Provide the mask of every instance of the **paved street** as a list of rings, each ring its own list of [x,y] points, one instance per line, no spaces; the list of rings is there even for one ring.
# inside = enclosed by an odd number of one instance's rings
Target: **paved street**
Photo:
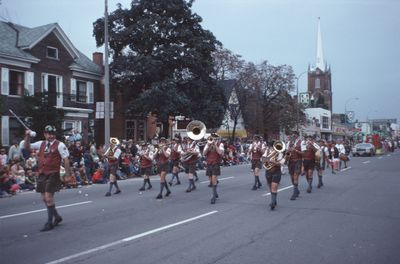
[[[0,199],[0,233],[1,263],[164,263],[216,263],[220,264],[247,263],[400,263],[400,191],[400,151],[382,156],[352,158],[349,168],[334,175],[326,170],[323,188],[317,190],[315,178],[313,193],[306,194],[306,179],[301,177],[300,198],[295,201],[289,200],[292,190],[288,174],[283,176],[278,197],[278,206],[275,211],[270,211],[268,205],[270,197],[265,188],[265,178],[262,176],[263,189],[251,191],[253,180],[248,164],[223,168],[219,186],[219,199],[215,205],[210,204],[211,193],[204,171],[200,172],[197,191],[185,194],[186,184],[172,187],[172,195],[158,202],[155,198],[159,189],[159,179],[152,177],[153,189],[142,193],[138,191],[142,183],[141,179],[120,180],[121,194],[105,197],[107,185],[96,185],[63,191],[56,195],[56,204],[65,222],[51,231],[43,233],[38,231],[45,223],[47,215],[37,193],[23,193],[13,197]]]

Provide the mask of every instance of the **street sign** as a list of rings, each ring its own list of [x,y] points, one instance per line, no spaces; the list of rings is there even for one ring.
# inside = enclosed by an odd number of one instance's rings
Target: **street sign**
[[[347,119],[349,123],[353,123],[354,121],[355,114],[354,111],[347,111],[346,113]]]
[[[310,98],[308,93],[306,92],[304,93],[299,93],[299,97],[300,103],[301,104],[305,107],[309,106],[310,102]]]

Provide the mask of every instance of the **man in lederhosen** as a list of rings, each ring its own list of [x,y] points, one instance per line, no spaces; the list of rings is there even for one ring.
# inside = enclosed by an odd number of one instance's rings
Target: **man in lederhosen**
[[[169,158],[171,154],[171,150],[167,145],[166,139],[163,136],[159,141],[159,148],[155,154],[155,158],[157,166],[157,171],[160,177],[160,191],[156,199],[162,199],[163,197],[163,189],[165,188],[167,192],[165,196],[170,196],[171,192],[168,187],[166,180],[166,176],[168,172],[169,168]]]
[[[326,165],[328,161],[329,153],[328,149],[326,145],[326,141],[323,139],[322,138],[319,142],[320,148],[320,156],[319,161],[318,163],[316,158],[316,168],[318,176],[318,183],[317,188],[321,188],[323,185],[322,176],[323,178],[323,173],[325,169]]]
[[[116,188],[116,192],[115,190],[114,194],[118,194],[122,192],[121,191],[118,185],[117,180],[117,176],[116,176],[119,164],[119,158],[122,152],[119,146],[119,140],[115,138],[111,138],[110,141],[110,145],[108,149],[104,154],[106,159],[108,163],[109,175],[110,180],[108,192],[104,195],[108,197],[111,196],[111,191],[113,187],[113,184]]]
[[[153,158],[153,153],[146,142],[141,143],[141,150],[139,151],[140,163],[140,173],[143,177],[144,179],[143,186],[138,190],[141,191],[145,191],[146,184],[149,184],[148,185],[147,189],[151,189],[152,187],[150,180],[150,175],[152,174]]]
[[[292,136],[288,143],[286,144],[287,146],[287,151],[288,157],[285,158],[289,159],[288,161],[288,167],[289,173],[291,177],[291,181],[294,187],[293,192],[293,193],[290,199],[292,200],[296,200],[300,193],[298,188],[299,176],[301,172],[302,162],[301,141],[299,137],[299,133],[297,131],[293,131]]]
[[[180,185],[181,183],[178,175],[180,170],[179,166],[181,155],[179,154],[183,151],[182,150],[180,142],[180,139],[176,138],[172,140],[171,145],[171,152],[170,159],[172,167],[172,178],[169,182],[169,185],[172,186],[175,177],[177,181],[176,184],[176,185]]]
[[[254,184],[252,188],[252,190],[256,190],[262,186],[261,182],[259,178],[259,174],[262,166],[261,158],[265,150],[265,146],[261,140],[262,139],[258,136],[254,136],[252,144],[250,148],[249,149],[249,154],[251,158],[251,168],[254,174]]]
[[[181,160],[189,181],[189,185],[187,189],[186,188],[186,192],[190,192],[196,189],[196,187],[194,181],[194,176],[196,172],[196,164],[200,154],[199,148],[196,143],[196,142],[191,139],[192,138],[187,137],[183,146],[183,147],[181,155]]]
[[[204,158],[205,156],[207,166],[206,171],[206,175],[211,178],[212,192],[211,204],[215,204],[217,197],[218,199],[217,188],[217,178],[221,173],[220,168],[221,158],[224,153],[224,148],[223,144],[218,142],[214,139],[215,135],[213,136],[208,136],[207,143],[204,148],[203,152]]]
[[[56,131],[55,127],[51,125],[47,125],[44,130],[44,134],[45,140],[38,141],[34,143],[30,144],[30,135],[31,131],[27,130],[25,134],[24,148],[28,150],[32,149],[35,150],[39,150],[38,157],[38,169],[39,175],[37,179],[37,183],[36,192],[41,193],[42,199],[47,208],[47,216],[48,214],[47,222],[41,230],[42,232],[51,230],[60,223],[61,223],[63,219],[56,210],[54,199],[54,193],[59,191],[62,187],[62,182],[60,176],[60,167],[63,163],[65,170],[64,179],[68,179],[71,175],[71,173],[68,150],[64,143],[57,140],[55,135]]]
[[[302,141],[301,146],[302,155],[303,159],[303,166],[307,181],[308,184],[307,193],[311,193],[312,189],[313,173],[315,166],[316,157],[316,153],[320,151],[320,146],[316,143],[314,141],[311,135],[307,135],[304,141]]]
[[[282,152],[276,152],[273,147],[273,141],[266,149],[262,157],[265,159],[266,168],[265,175],[271,196],[271,201],[269,205],[271,210],[274,210],[277,205],[277,197],[278,189],[281,179],[282,174],[281,167],[285,162],[285,158]]]

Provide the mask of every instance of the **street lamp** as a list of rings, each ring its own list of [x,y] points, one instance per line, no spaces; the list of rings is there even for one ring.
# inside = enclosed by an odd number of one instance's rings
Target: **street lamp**
[[[357,97],[353,97],[348,99],[347,100],[345,103],[345,110],[346,124],[347,122],[347,104],[352,100],[359,100],[359,98]]]
[[[296,82],[296,91],[297,99],[297,103],[298,105],[299,103],[299,93],[298,84],[300,77],[304,74],[308,72],[309,71],[305,71],[301,73],[295,78],[297,79]],[[299,124],[299,108],[297,104],[296,122],[296,129],[298,132],[299,126],[298,128]]]
[[[104,25],[105,29],[104,30],[104,39],[105,53],[104,74],[105,72],[104,81],[104,144],[108,144],[110,137],[110,98],[109,75],[109,52],[108,48],[109,42],[108,44],[109,39],[108,32],[108,0],[105,0]]]
[[[379,111],[376,110],[369,110],[367,114],[367,120],[369,127],[369,134],[372,134],[373,130],[373,122],[369,119],[369,115],[372,111],[373,112],[375,113]]]

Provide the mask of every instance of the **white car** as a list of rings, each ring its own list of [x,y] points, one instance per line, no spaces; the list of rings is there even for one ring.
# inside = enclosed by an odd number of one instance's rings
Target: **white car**
[[[375,155],[375,148],[373,144],[369,143],[358,143],[360,144],[356,144],[352,149],[352,155],[355,156],[362,156],[366,155],[367,156],[371,156]]]

